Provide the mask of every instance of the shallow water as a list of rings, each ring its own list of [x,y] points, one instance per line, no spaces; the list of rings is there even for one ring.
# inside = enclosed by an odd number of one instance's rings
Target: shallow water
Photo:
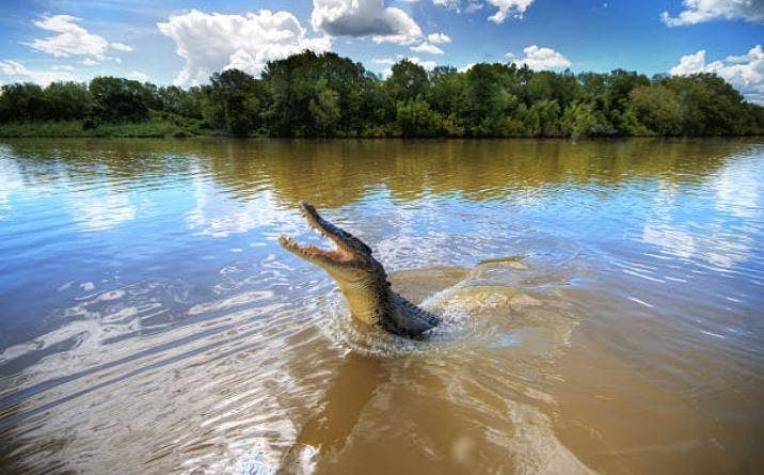
[[[369,141],[301,142],[41,140],[0,142],[0,473],[435,473],[764,473],[764,156],[763,141],[725,140],[584,142],[544,141]],[[283,232],[316,243],[295,207],[302,198],[311,201],[329,219],[365,240],[390,272],[396,289],[445,318],[427,341],[406,341],[355,325],[326,274],[280,249],[275,239]]]

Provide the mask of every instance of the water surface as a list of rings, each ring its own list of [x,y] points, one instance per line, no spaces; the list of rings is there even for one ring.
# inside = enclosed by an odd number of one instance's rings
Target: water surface
[[[186,141],[33,140],[0,142],[0,472],[19,473],[277,473],[763,473],[764,387],[764,143],[756,140],[636,140],[613,142],[517,141]],[[409,342],[354,325],[333,282],[318,269],[281,250],[275,240],[282,232],[315,243],[295,207],[304,198],[370,245],[401,293],[444,315],[445,321],[426,342]]]

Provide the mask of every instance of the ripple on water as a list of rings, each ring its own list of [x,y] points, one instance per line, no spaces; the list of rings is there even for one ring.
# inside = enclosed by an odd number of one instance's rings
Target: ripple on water
[[[0,147],[0,297],[2,304],[0,363],[0,471],[101,473],[106,466],[124,473],[337,473],[406,472],[423,467],[435,473],[459,472],[584,473],[586,464],[606,472],[731,472],[762,465],[755,444],[761,394],[764,264],[761,146],[746,141],[665,141],[600,142],[526,141],[367,142],[91,141],[23,142]],[[354,323],[332,281],[318,270],[280,251],[275,240],[281,232],[310,239],[294,203],[309,198],[332,220],[367,241],[388,270],[417,269],[397,288],[445,318],[426,341],[408,341]],[[465,283],[444,285],[427,273],[437,266],[457,266]]]

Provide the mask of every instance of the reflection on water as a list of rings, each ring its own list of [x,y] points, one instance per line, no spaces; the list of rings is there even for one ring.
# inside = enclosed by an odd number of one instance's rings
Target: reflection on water
[[[122,473],[751,473],[764,473],[761,443],[764,391],[764,146],[756,141],[687,141],[633,140],[620,142],[508,141],[56,141],[6,141],[0,153],[0,471],[26,473],[101,472],[110,466]],[[294,205],[309,199],[332,220],[371,244],[399,291],[445,318],[427,341],[409,341],[357,326],[331,282],[320,270],[281,251],[275,240],[281,232],[313,241]]]

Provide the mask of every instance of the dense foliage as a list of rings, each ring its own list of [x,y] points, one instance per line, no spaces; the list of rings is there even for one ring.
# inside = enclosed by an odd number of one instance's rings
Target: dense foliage
[[[44,88],[30,83],[4,85],[0,97],[0,123],[81,120],[83,128],[96,128],[117,122],[140,123],[158,114],[196,121],[204,127],[238,136],[257,134],[276,136],[387,136],[422,137],[445,136],[489,137],[530,136],[537,137],[645,135],[686,136],[761,134],[764,130],[764,108],[745,102],[742,96],[724,80],[710,73],[683,77],[656,76],[651,79],[635,72],[616,70],[608,74],[535,71],[512,64],[477,64],[462,73],[450,67],[438,67],[430,72],[407,60],[398,61],[384,81],[366,70],[362,65],[332,53],[318,55],[307,52],[269,63],[260,79],[233,68],[213,75],[209,85],[184,89],[110,77],[99,77],[86,84],[69,82],[51,84]]]

